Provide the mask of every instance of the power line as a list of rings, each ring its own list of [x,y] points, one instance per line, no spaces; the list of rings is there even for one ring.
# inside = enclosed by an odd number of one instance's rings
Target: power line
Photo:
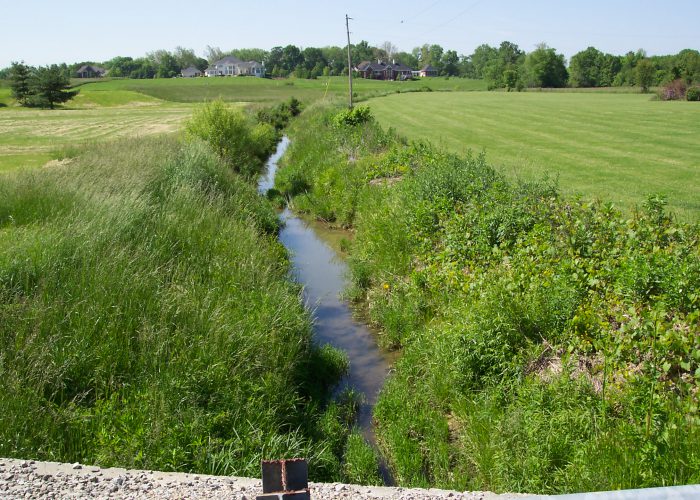
[[[437,0],[434,2],[429,6],[416,14],[408,18],[401,20],[400,23],[403,24],[416,18],[427,12],[437,5],[441,0]]]
[[[468,12],[479,4],[483,2],[483,0],[478,0],[472,4],[468,7],[442,24],[434,27],[433,30],[437,30],[451,23]]]

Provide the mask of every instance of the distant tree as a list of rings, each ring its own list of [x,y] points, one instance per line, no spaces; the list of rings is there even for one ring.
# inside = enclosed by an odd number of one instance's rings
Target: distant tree
[[[38,68],[32,78],[31,83],[31,96],[29,100],[32,106],[45,107],[54,109],[55,104],[67,102],[78,94],[78,91],[70,91],[70,81],[63,73],[58,65]]]
[[[266,67],[275,69],[275,66],[278,70],[278,74],[281,68],[283,52],[283,47],[277,46],[271,49],[267,55],[266,59],[264,61]]]
[[[208,66],[208,61],[196,55],[194,50],[185,48],[178,46],[172,54],[176,60],[177,66],[181,69],[187,68],[192,66],[202,71]]]
[[[139,67],[132,57],[127,57],[117,56],[106,62],[105,66],[109,71],[110,76],[117,77],[127,77]]]
[[[374,51],[372,47],[370,47],[368,42],[362,39],[358,44],[352,45],[351,51],[352,62],[354,66],[363,61],[372,60],[374,59]]]
[[[525,62],[525,71],[527,75],[527,82],[529,86],[551,88],[558,88],[566,86],[568,76],[564,56],[556,53],[555,49],[548,47],[545,43],[540,43],[536,50],[527,55]]]
[[[418,59],[411,53],[405,52],[396,52],[393,58],[397,62],[405,65],[413,69],[418,69],[419,63]]]
[[[615,56],[610,54],[604,54],[599,71],[599,78],[598,85],[602,87],[607,87],[612,86],[614,81],[622,66],[619,56]]]
[[[389,41],[384,41],[379,48],[383,51],[384,56],[387,60],[391,60],[395,58],[395,57],[398,52],[398,48],[393,44]]]
[[[504,71],[503,76],[503,80],[505,88],[509,92],[518,87],[519,80],[519,76],[517,70],[513,69],[509,69]]]
[[[460,61],[457,52],[453,50],[447,50],[442,58],[442,74],[449,76],[454,76],[458,75],[460,70],[459,65]]]
[[[298,67],[296,66],[302,65],[304,60],[301,52],[299,48],[291,44],[286,46],[282,50],[282,55],[280,63],[281,68],[285,69],[289,72],[294,71]]]
[[[149,57],[153,62],[156,69],[156,77],[161,78],[171,78],[179,74],[182,69],[174,55],[165,50],[159,50],[154,53],[149,55]]]
[[[129,75],[130,78],[141,79],[149,79],[155,77],[158,69],[154,62],[148,58],[139,58],[134,60],[134,68]]]
[[[11,93],[12,97],[21,105],[26,105],[31,94],[31,75],[30,68],[26,66],[23,62],[12,62],[9,74]]]
[[[577,53],[571,59],[569,68],[571,85],[575,87],[599,87],[601,63],[604,56],[600,51],[593,47],[589,47],[585,50]]]
[[[347,50],[336,46],[322,47],[321,50],[329,68],[329,75],[338,75],[342,74],[347,65]]]
[[[482,70],[483,78],[487,81],[487,85],[489,89],[505,87],[504,75],[505,71],[512,70],[520,73],[520,67],[524,64],[525,56],[524,52],[515,44],[511,42],[503,41],[496,52],[488,51],[490,57],[486,62]]]
[[[498,49],[485,44],[483,44],[476,48],[473,54],[469,58],[473,67],[475,78],[484,78],[487,65],[498,57]]]
[[[656,69],[649,59],[643,59],[636,65],[636,79],[638,84],[641,88],[641,91],[644,93],[648,92],[649,88],[654,84],[655,80],[656,73]]]
[[[678,78],[683,78],[688,85],[700,83],[700,53],[698,50],[690,49],[683,49],[673,59],[675,63],[674,65],[678,71]]]
[[[430,65],[436,68],[440,73],[443,68],[442,56],[443,58],[444,49],[440,45],[436,44],[428,45],[430,44],[424,44],[419,49],[419,62],[420,66],[425,66]]]
[[[268,51],[258,48],[244,48],[238,49],[231,50],[229,54],[238,58],[244,61],[252,61],[263,62],[267,59],[268,55]]]
[[[524,52],[519,48],[517,44],[507,41],[503,41],[500,45],[498,51],[499,57],[505,65],[517,65],[521,63],[524,56]]]
[[[614,80],[612,85],[619,86],[629,85],[632,86],[637,84],[637,73],[635,69],[639,61],[640,61],[646,58],[646,52],[642,49],[640,49],[636,52],[630,51],[620,58],[621,67]]]
[[[323,54],[322,50],[318,48],[310,47],[306,47],[302,52],[303,61],[303,65],[308,72],[313,72],[314,68],[320,67],[319,72],[320,73],[315,76],[319,76],[322,71],[322,68],[326,65],[326,61]]]
[[[209,63],[222,59],[224,55],[223,51],[218,47],[214,47],[207,45],[205,51],[205,56]]]

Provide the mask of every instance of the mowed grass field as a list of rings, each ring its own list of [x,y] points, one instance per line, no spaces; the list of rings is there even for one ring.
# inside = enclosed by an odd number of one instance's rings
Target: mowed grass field
[[[190,115],[196,104],[220,98],[228,102],[254,106],[271,105],[294,97],[308,103],[321,99],[336,99],[347,94],[347,80],[341,76],[315,80],[276,80],[252,78],[218,78],[131,80],[73,81],[80,93],[73,100],[56,110],[44,110],[20,108],[13,102],[7,82],[0,82],[0,171],[24,167],[34,167],[43,165],[57,155],[57,151],[76,145],[108,138],[140,136],[179,130],[183,120]],[[355,92],[360,98],[397,92],[421,90],[456,91],[479,90],[485,88],[482,81],[460,79],[432,78],[427,80],[407,82],[387,82],[356,79]]]
[[[167,101],[180,102],[199,102],[216,99],[239,102],[277,102],[288,99],[293,96],[305,102],[326,98],[344,97],[348,95],[347,77],[324,77],[313,80],[299,79],[264,79],[248,77],[230,78],[203,78],[186,78],[139,80],[124,79],[116,80],[107,80],[88,83],[79,87],[88,91],[133,91]],[[409,92],[429,89],[435,91],[465,91],[486,90],[485,81],[456,78],[444,78],[440,77],[411,81],[386,81],[355,79],[353,89],[358,99],[398,92]]]
[[[90,102],[89,107],[49,110],[10,108],[0,108],[0,171],[22,167],[36,167],[44,164],[65,149],[73,146],[120,137],[135,137],[161,133],[173,132],[179,129],[183,120],[191,114],[192,105],[175,105],[168,103],[161,104],[155,103],[147,104],[138,101],[118,106],[105,106]]]
[[[610,201],[628,210],[642,203],[651,192],[667,194],[670,208],[684,220],[698,220],[700,216],[700,107],[699,103],[652,101],[648,95],[596,93],[527,93],[472,92],[467,93],[420,93],[393,95],[369,101],[374,115],[383,125],[393,127],[401,134],[411,139],[425,139],[461,154],[468,150],[486,153],[487,162],[501,168],[509,177],[529,180],[547,175],[558,178],[558,185],[564,193]]]

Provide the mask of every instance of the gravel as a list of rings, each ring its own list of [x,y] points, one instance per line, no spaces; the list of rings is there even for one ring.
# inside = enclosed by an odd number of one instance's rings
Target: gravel
[[[0,499],[104,498],[125,499],[179,499],[202,498],[253,500],[263,492],[260,479],[180,473],[170,473],[112,468],[103,468],[81,464],[65,464],[0,458]],[[310,483],[311,498],[332,500],[339,499],[375,498],[404,500],[417,499],[488,500],[507,500],[521,497],[518,495],[497,495],[487,492],[459,492],[433,489],[427,490],[401,488],[373,487],[332,483]]]

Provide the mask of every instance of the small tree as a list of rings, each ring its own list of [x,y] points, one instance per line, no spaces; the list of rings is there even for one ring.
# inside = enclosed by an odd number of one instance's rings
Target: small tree
[[[518,83],[519,77],[517,71],[513,69],[506,69],[503,74],[503,80],[506,90],[509,92],[516,88]]]
[[[641,87],[643,93],[648,92],[650,87],[652,86],[655,80],[656,73],[656,69],[649,59],[644,59],[638,62],[636,69],[637,75],[637,82]]]
[[[69,80],[57,65],[53,65],[49,67],[42,67],[38,68],[32,80],[31,89],[32,94],[29,100],[31,105],[53,109],[56,103],[64,103],[76,96],[79,91],[69,91],[70,85]]]
[[[20,105],[26,105],[31,94],[31,88],[30,84],[31,80],[31,76],[29,68],[23,63],[12,62],[10,73],[10,84],[12,96]]]

